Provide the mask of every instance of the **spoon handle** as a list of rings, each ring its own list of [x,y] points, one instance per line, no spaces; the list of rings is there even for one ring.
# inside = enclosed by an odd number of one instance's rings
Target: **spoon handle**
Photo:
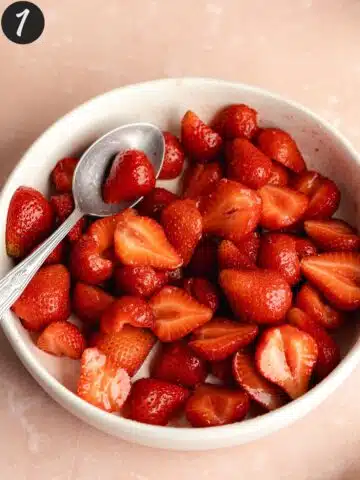
[[[14,268],[4,277],[0,281],[0,319],[2,319],[3,315],[13,304],[19,297],[43,263],[55,248],[70,231],[77,222],[83,215],[80,210],[75,209],[72,213],[58,229],[46,240],[30,255],[26,258]]]

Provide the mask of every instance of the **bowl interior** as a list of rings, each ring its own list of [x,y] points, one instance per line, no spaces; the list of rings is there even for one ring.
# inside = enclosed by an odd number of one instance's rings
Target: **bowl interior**
[[[250,87],[224,82],[199,79],[185,79],[154,82],[112,91],[85,104],[58,121],[27,152],[7,183],[2,193],[0,225],[0,275],[4,274],[12,265],[5,252],[4,236],[8,205],[14,190],[21,185],[33,186],[46,194],[49,189],[49,174],[60,157],[80,154],[94,141],[106,132],[128,122],[151,122],[178,135],[180,120],[186,110],[193,109],[207,122],[220,107],[230,103],[247,103],[259,112],[259,126],[275,126],[285,129],[295,138],[309,167],[315,169],[334,180],[342,191],[341,207],[336,216],[344,218],[360,229],[360,197],[358,190],[360,183],[360,169],[356,155],[346,141],[307,111],[268,93]],[[34,346],[31,337],[14,314],[9,312],[4,319],[5,331],[12,342],[16,336],[19,349],[26,350],[62,384],[74,392],[79,362],[63,359],[58,359],[42,352]],[[339,335],[339,339],[343,358],[351,351],[359,340],[359,330],[355,322],[349,322]],[[175,192],[179,186],[178,180],[160,183]],[[147,373],[149,360],[137,375],[142,376]]]

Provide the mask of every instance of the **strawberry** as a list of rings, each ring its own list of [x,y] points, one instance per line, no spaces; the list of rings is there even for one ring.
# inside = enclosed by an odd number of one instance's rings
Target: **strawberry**
[[[193,387],[198,384],[204,382],[207,375],[207,369],[206,362],[197,356],[184,341],[181,340],[170,344],[164,344],[155,362],[151,371],[151,376],[158,379],[182,385],[186,387]]]
[[[174,269],[182,266],[183,262],[179,255],[167,239],[163,229],[155,220],[147,217],[134,217],[123,219],[118,224],[115,233],[115,251],[117,256],[124,265],[135,266],[150,266],[161,270]]]
[[[293,138],[286,132],[277,128],[266,128],[261,131],[257,138],[257,142],[260,149],[269,157],[297,173],[299,173],[306,169],[306,166],[303,158]]]
[[[301,288],[297,295],[296,302],[296,306],[308,314],[312,319],[325,328],[330,329],[336,329],[344,323],[345,317],[344,313],[339,311],[328,305],[320,293],[313,287],[306,282]]]
[[[189,158],[198,163],[207,163],[217,158],[222,150],[223,142],[220,136],[213,130],[203,122],[200,119],[196,114],[189,110],[184,116],[181,122],[181,141],[184,147],[185,151]]]
[[[277,230],[294,225],[297,222],[303,218],[308,206],[308,199],[306,195],[286,187],[278,187],[270,185],[266,185],[259,190],[258,192],[262,200],[262,209],[260,223],[262,227],[271,230]]]
[[[71,193],[61,193],[63,194],[58,194],[51,197],[51,203],[53,207],[56,217],[56,221],[58,225],[62,224],[70,215],[74,209],[75,205],[73,197]],[[81,236],[86,227],[86,218],[82,217],[71,230],[68,234],[67,237],[70,242],[74,242],[78,240]]]
[[[199,243],[194,251],[193,255],[187,268],[189,272],[192,276],[204,277],[208,277],[213,278],[217,276],[217,251],[218,247],[216,241],[211,238],[203,238]]]
[[[218,258],[219,268],[222,269],[235,268],[233,269],[249,268],[251,269],[256,268],[257,257],[260,244],[260,237],[258,232],[252,232],[246,236],[241,240],[237,241],[236,245],[232,242],[228,240],[223,240],[220,244],[218,250]]]
[[[298,256],[300,260],[304,257],[317,254],[317,250],[315,246],[308,238],[300,237],[293,235],[292,238],[294,239],[296,247],[296,251]]]
[[[218,379],[225,385],[233,385],[234,379],[232,369],[232,361],[233,361],[232,357],[229,357],[224,360],[212,362],[211,361],[210,366],[211,374]]]
[[[54,185],[57,192],[62,193],[67,193],[72,191],[72,187],[73,175],[79,159],[75,158],[68,157],[62,159],[58,161],[51,173],[51,180]]]
[[[120,410],[129,394],[131,386],[129,376],[124,369],[116,367],[109,362],[104,354],[103,354],[96,348],[89,348],[84,351],[81,360],[81,367],[77,390],[77,395],[84,400],[101,409],[110,412],[116,412]]]
[[[100,326],[102,332],[107,333],[118,332],[123,328],[125,324],[129,324],[135,327],[153,328],[154,324],[154,319],[152,311],[148,304],[142,298],[128,296],[124,296],[114,301],[106,308],[101,317]]]
[[[134,383],[127,403],[129,410],[129,418],[138,422],[155,425],[160,425],[164,426],[168,424],[172,417],[178,413],[185,403],[189,394],[188,390],[181,386],[177,385],[161,380],[149,378],[142,378]]]
[[[290,325],[281,325],[283,326],[270,328],[264,332],[257,346],[255,358],[257,367],[261,374],[270,381],[276,384],[285,390],[293,400],[306,393],[308,389],[311,376],[317,360],[318,352],[317,345],[313,337],[297,328]]]
[[[16,302],[13,304],[12,309],[17,316],[21,319],[25,328],[31,331],[39,331],[49,324],[53,322],[66,320],[70,314],[70,276],[68,271],[64,265],[50,265],[43,267],[37,272]]]
[[[235,242],[255,230],[259,222],[261,213],[261,200],[257,193],[247,188],[236,182],[230,180],[222,179],[212,194],[205,201],[203,211],[203,232],[224,237]]]
[[[14,193],[10,201],[7,215],[6,230],[6,249],[9,256],[16,258],[22,258],[51,233],[54,223],[54,217],[52,208],[49,202],[41,193],[34,189],[29,187],[19,187]]]
[[[239,182],[250,188],[257,189],[268,183],[272,169],[272,163],[269,157],[265,155],[246,138],[238,138],[228,144],[226,149],[227,173],[228,178]]]
[[[234,356],[232,365],[233,369],[233,374],[236,381],[247,393],[250,397],[264,408],[270,411],[279,408],[285,404],[287,400],[285,392],[276,385],[270,382],[266,379],[257,371],[254,360],[252,358],[249,354],[239,351]]]
[[[257,111],[244,104],[234,104],[226,107],[216,114],[212,124],[213,128],[225,139],[229,140],[240,137],[251,138],[255,135],[258,129],[257,120]]]
[[[360,245],[360,238],[357,234],[356,230],[352,228],[349,224],[341,220],[333,219],[335,220],[309,220],[304,223],[305,231],[313,241],[321,250],[328,251],[355,251],[359,249]]]
[[[59,321],[49,324],[40,335],[37,341],[37,347],[46,352],[56,356],[65,356],[74,359],[79,359],[85,349],[85,338],[76,326],[66,321]]]
[[[164,208],[178,198],[178,196],[164,188],[157,187],[155,188],[143,198],[143,200],[136,206],[141,215],[151,217],[160,222],[161,213]]]
[[[225,318],[217,318],[194,331],[189,345],[200,357],[210,361],[216,361],[223,360],[231,355],[241,348],[246,346],[253,342],[258,333],[258,327],[255,325],[236,323]]]
[[[311,318],[308,314],[298,308],[291,308],[287,315],[287,319],[290,324],[309,334],[315,341],[317,345],[318,353],[315,369],[317,376],[320,380],[324,378],[337,366],[340,361],[340,353],[339,348],[335,342],[321,325],[313,320]]]
[[[301,269],[304,276],[316,287],[320,290],[331,304],[341,310],[354,310],[360,307],[360,254],[352,252],[333,252],[303,258],[301,262]]]
[[[254,322],[260,324],[277,323],[283,319],[291,305],[292,299],[292,293],[290,288],[284,277],[277,272],[269,270],[222,270],[219,279],[221,285],[234,313],[245,321]]]
[[[205,278],[197,277],[193,277],[185,280],[184,283],[184,288],[188,294],[192,296],[200,303],[208,307],[214,312],[218,309],[219,303],[219,294],[218,290],[215,285]]]
[[[150,300],[150,306],[152,307],[155,319],[155,323],[154,332],[159,339],[164,342],[169,342],[180,339],[184,337],[197,328],[210,320],[213,314],[212,310],[202,305],[180,288],[168,286],[164,288]]]
[[[250,401],[248,396],[244,391],[226,388],[221,386],[209,384],[203,384],[196,388],[194,393],[187,402],[185,411],[187,419],[193,427],[207,427],[224,425],[234,423],[243,420],[246,416],[250,407]]]
[[[300,264],[296,248],[296,242],[291,236],[284,234],[270,233],[263,235],[261,241],[258,260],[258,265],[262,268],[275,270],[282,274],[291,286],[299,282],[300,278]]]
[[[73,310],[77,317],[88,324],[96,324],[100,319],[102,314],[115,299],[101,288],[79,282],[75,286],[72,297],[72,304]]]
[[[117,291],[122,294],[132,295],[144,297],[150,297],[163,287],[167,283],[168,277],[167,273],[162,271],[157,271],[149,266],[141,266],[137,267],[127,266],[121,266],[116,268],[114,275],[116,287]]]
[[[182,147],[177,137],[169,132],[163,132],[165,143],[165,152],[163,164],[159,177],[159,179],[173,179],[179,176],[182,171],[183,166],[185,158],[185,155]]]
[[[310,197],[315,193],[320,184],[323,177],[317,172],[308,170],[303,172],[299,175],[296,175],[291,178],[290,186],[300,192]]]
[[[105,354],[110,362],[116,367],[125,369],[131,377],[137,372],[145,360],[155,344],[156,340],[153,334],[148,330],[134,327],[130,325],[126,325],[118,332],[103,334],[98,336],[96,346],[101,352]]]
[[[183,260],[183,264],[186,266],[189,262],[196,247],[202,236],[202,217],[194,201],[190,199],[184,200],[177,200],[169,205],[162,211],[161,220],[165,233],[168,239],[180,255]]]
[[[287,169],[279,163],[275,162],[272,162],[272,164],[270,176],[267,183],[270,185],[281,187],[287,186],[289,182],[289,174]]]
[[[198,197],[209,195],[215,188],[222,176],[222,170],[218,161],[206,164],[190,164],[185,172],[183,182],[183,198],[191,198],[195,199]]]
[[[156,179],[154,169],[152,164],[144,152],[137,150],[128,150],[118,154],[112,163],[110,171],[103,185],[103,198],[106,203],[113,203],[118,204],[124,201],[132,201],[149,193],[155,186]]]

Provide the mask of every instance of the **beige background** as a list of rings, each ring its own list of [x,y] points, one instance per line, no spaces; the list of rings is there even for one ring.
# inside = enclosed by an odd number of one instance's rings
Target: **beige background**
[[[301,102],[334,124],[360,148],[359,110],[360,70],[360,0],[60,0],[35,0],[45,13],[46,23],[44,34],[36,43],[26,46],[13,45],[0,32],[0,148],[1,162],[0,181],[3,182],[24,151],[47,126],[70,109],[94,95],[124,84],[162,77],[190,75],[219,77],[259,85]],[[322,406],[292,427],[254,444],[222,451],[190,454],[158,451],[127,444],[98,432],[72,417],[45,395],[20,364],[4,337],[0,333],[0,478],[23,480],[145,480],[194,478],[199,480],[224,478],[229,479],[356,480],[360,478],[360,369]],[[0,13],[11,1],[0,0]]]

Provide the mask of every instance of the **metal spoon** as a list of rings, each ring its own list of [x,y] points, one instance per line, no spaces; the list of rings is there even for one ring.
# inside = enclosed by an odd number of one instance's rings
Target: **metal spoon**
[[[130,149],[136,149],[144,151],[153,165],[156,175],[160,174],[165,152],[165,143],[162,133],[156,126],[146,123],[136,123],[122,126],[107,133],[90,146],[80,159],[74,173],[73,184],[73,194],[75,202],[75,209],[62,225],[30,255],[9,272],[0,282],[0,318],[19,297],[42,264],[63,238],[67,235],[81,217],[88,215],[103,217],[109,216],[136,205],[142,199],[139,198],[132,202],[123,202],[119,204],[108,204],[103,202],[102,195],[102,184],[105,172],[110,160],[118,153]]]

